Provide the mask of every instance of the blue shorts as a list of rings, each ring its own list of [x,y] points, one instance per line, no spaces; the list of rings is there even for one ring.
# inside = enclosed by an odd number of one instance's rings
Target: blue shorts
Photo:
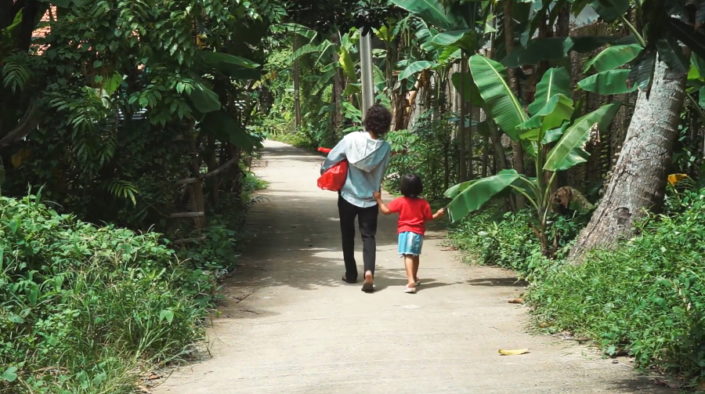
[[[421,252],[423,241],[423,236],[419,234],[411,232],[403,232],[398,234],[398,253],[402,255],[413,255],[418,256]]]

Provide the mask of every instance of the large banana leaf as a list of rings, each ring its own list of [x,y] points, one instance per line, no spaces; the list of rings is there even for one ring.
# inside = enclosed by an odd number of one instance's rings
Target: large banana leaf
[[[470,212],[477,210],[485,203],[497,194],[504,190],[522,176],[513,169],[501,170],[497,175],[476,180],[465,182],[450,188],[444,194],[453,197],[447,208],[450,219],[454,222],[460,220]]]
[[[452,45],[441,48],[441,49],[436,58],[438,65],[447,65],[453,63],[462,57],[462,50],[455,45]]]
[[[447,13],[445,7],[437,0],[392,0],[393,3],[428,22],[436,26],[447,30],[451,30],[459,28],[467,28],[466,24],[460,19],[458,19]]]
[[[330,45],[329,41],[326,40],[318,44],[311,44],[313,43],[306,44],[298,48],[292,55],[292,60],[295,60],[302,56],[313,53],[319,53],[327,49]]]
[[[472,30],[466,29],[464,30],[460,30],[448,31],[436,34],[431,41],[434,44],[441,46],[456,46],[471,52],[475,51],[477,46],[477,34]]]
[[[280,23],[271,25],[271,31],[275,33],[285,33],[289,32],[292,33],[297,34],[311,41],[316,37],[318,33],[314,30],[306,26],[300,24],[294,23]]]
[[[551,150],[548,154],[543,169],[550,171],[566,170],[580,163],[586,162],[589,154],[584,148],[590,136],[590,131],[595,125],[600,129],[607,127],[616,113],[619,107],[619,103],[613,103],[601,107],[577,119],[565,132],[560,140]]]
[[[616,70],[608,70],[594,74],[578,82],[578,87],[584,90],[605,95],[629,93],[635,91],[638,87],[637,83],[630,86],[628,84],[631,70],[627,69],[618,69]]]
[[[644,49],[640,44],[631,44],[629,45],[617,45],[606,48],[596,56],[585,64],[583,72],[587,72],[590,67],[594,67],[596,71],[600,72],[614,69],[622,66],[634,60]]]
[[[542,77],[541,81],[536,85],[535,99],[528,107],[528,112],[531,114],[535,114],[544,107],[554,94],[562,94],[569,97],[573,94],[570,87],[570,76],[566,69],[562,67],[557,68],[551,68],[546,71]]]
[[[474,55],[469,60],[470,69],[475,83],[479,89],[480,94],[485,102],[492,117],[502,130],[515,140],[519,140],[519,133],[516,126],[529,119],[518,100],[503,77],[505,68],[499,63],[480,55]]]
[[[563,122],[571,118],[573,111],[573,100],[561,92],[552,96],[548,102],[533,116],[528,120],[517,126],[518,130],[526,130],[537,129],[542,131],[546,131],[552,129],[557,128],[563,124]],[[536,137],[536,141],[538,141],[539,135],[537,132]],[[524,133],[521,137],[524,138]]]
[[[398,76],[398,80],[403,80],[419,72],[436,66],[435,62],[427,61],[415,61],[408,66],[403,70],[402,70]]]
[[[352,80],[356,80],[357,78],[355,67],[355,64],[349,50],[345,49],[347,48],[341,47],[339,50],[339,63],[344,73],[348,79]]]

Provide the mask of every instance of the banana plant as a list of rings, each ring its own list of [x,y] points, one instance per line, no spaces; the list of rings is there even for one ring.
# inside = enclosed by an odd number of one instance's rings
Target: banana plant
[[[402,81],[422,71],[430,69],[442,69],[460,58],[461,50],[471,53],[476,51],[479,45],[478,40],[478,35],[474,26],[486,12],[478,11],[479,8],[486,8],[488,2],[484,1],[481,5],[473,4],[447,4],[438,0],[427,0],[423,1],[409,0],[391,0],[394,4],[419,18],[421,25],[416,34],[417,39],[421,41],[421,48],[429,55],[430,59],[424,59],[403,63],[406,67],[400,72],[398,80]],[[458,16],[467,14],[466,18]]]
[[[504,190],[508,189],[525,197],[535,211],[538,224],[534,230],[539,239],[544,254],[550,257],[553,253],[547,238],[547,227],[551,204],[550,194],[556,179],[557,172],[566,170],[586,161],[589,155],[585,147],[591,135],[608,126],[618,109],[618,104],[608,104],[580,117],[574,118],[574,105],[571,96],[569,73],[562,67],[552,68],[545,73],[537,86],[535,100],[525,109],[509,87],[504,77],[505,68],[499,63],[480,55],[474,55],[469,60],[470,71],[486,110],[500,128],[511,138],[524,144],[534,161],[536,177],[521,174],[510,168],[492,176],[460,183],[446,190],[445,196],[452,199],[448,207],[449,216],[453,222],[463,219],[468,213],[479,209],[488,201]]]

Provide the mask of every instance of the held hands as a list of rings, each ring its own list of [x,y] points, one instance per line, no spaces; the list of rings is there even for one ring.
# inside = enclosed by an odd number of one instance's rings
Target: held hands
[[[379,191],[375,191],[372,196],[374,199],[378,201],[381,200],[381,193]]]

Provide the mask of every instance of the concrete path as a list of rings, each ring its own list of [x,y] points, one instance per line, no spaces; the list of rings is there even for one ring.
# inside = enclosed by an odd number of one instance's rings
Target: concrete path
[[[402,262],[395,252],[395,216],[379,216],[376,292],[370,295],[360,291],[360,285],[345,285],[340,279],[343,272],[335,193],[317,189],[315,181],[322,158],[278,142],[266,142],[263,159],[256,165],[256,173],[271,184],[250,213],[248,229],[256,235],[231,279],[224,286],[225,301],[207,334],[212,358],[177,369],[155,393],[542,393],[565,392],[665,392],[664,388],[652,384],[649,379],[637,375],[627,361],[603,360],[594,349],[554,337],[529,334],[527,307],[506,303],[524,290],[508,270],[463,264],[458,253],[444,246],[444,231],[429,231],[425,242],[419,274],[423,283],[416,295],[402,293],[405,282]],[[498,356],[498,349],[530,348],[528,355]],[[359,269],[363,260],[358,252]],[[356,241],[358,251],[362,242]]]

